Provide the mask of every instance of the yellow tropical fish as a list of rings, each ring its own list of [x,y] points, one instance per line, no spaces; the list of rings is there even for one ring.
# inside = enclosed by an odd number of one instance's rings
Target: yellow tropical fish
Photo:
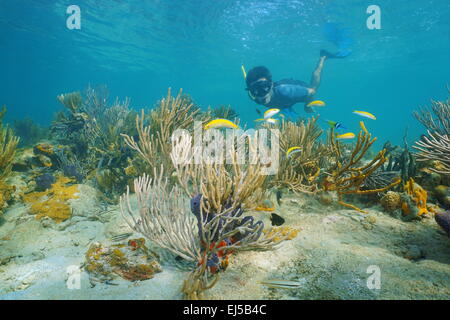
[[[295,153],[301,152],[302,148],[297,146],[293,147],[292,147],[287,150],[286,155],[287,157],[291,157],[289,156]]]
[[[307,104],[307,107],[322,107],[326,105],[324,101],[318,100],[314,100],[316,101],[313,101]]]
[[[271,118],[275,115],[280,112],[280,109],[274,108],[270,109],[268,109],[268,110],[264,112],[264,118],[266,119]]]
[[[368,119],[376,120],[376,117],[372,114],[368,112],[362,111],[353,111],[353,113],[363,117],[370,118]]]
[[[355,138],[355,134],[351,132],[347,132],[349,133],[346,133],[339,135],[336,136],[336,139],[351,139]]]
[[[274,124],[278,122],[280,120],[276,119],[270,118],[265,119],[263,118],[258,118],[260,119],[256,119],[255,122],[266,122],[272,124]]]
[[[216,119],[209,122],[204,126],[204,130],[222,128],[226,128],[237,129],[238,127],[238,126],[229,120],[225,119]]]

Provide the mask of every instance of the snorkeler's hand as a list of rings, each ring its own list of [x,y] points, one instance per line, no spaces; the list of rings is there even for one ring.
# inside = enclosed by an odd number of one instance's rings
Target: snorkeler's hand
[[[312,96],[311,97],[315,95],[316,93],[316,89],[312,88],[307,88],[308,96]]]
[[[305,103],[304,110],[306,113],[314,113],[315,111],[312,107],[308,107]]]

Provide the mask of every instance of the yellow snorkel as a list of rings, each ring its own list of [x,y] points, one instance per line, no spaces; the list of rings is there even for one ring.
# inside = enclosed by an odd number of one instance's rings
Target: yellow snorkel
[[[246,78],[246,71],[244,66],[242,63],[241,68],[243,75],[245,81]]]

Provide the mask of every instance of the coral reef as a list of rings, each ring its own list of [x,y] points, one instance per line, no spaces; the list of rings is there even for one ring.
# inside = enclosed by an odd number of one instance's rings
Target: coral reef
[[[158,174],[154,168],[154,180],[146,175],[134,181],[134,188],[137,198],[137,211],[132,208],[129,191],[120,200],[122,214],[132,228],[141,233],[158,246],[168,250],[177,256],[198,264],[184,282],[182,291],[187,299],[198,299],[203,297],[203,292],[217,283],[218,273],[226,269],[229,255],[240,251],[253,250],[271,250],[284,241],[292,238],[296,234],[283,228],[278,231],[272,228],[263,233],[264,225],[261,221],[255,222],[253,217],[245,214],[245,210],[254,209],[264,196],[263,186],[266,178],[261,172],[262,165],[256,152],[249,153],[255,158],[246,165],[239,165],[237,161],[238,153],[234,143],[228,151],[232,164],[218,163],[208,163],[204,158],[200,164],[194,164],[191,147],[192,137],[186,132],[172,142],[171,156],[179,185],[169,187],[168,179],[161,168]],[[251,143],[248,148],[256,148]]]

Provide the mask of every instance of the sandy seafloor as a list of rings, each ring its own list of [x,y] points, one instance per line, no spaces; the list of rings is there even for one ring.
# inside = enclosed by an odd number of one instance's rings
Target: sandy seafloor
[[[229,266],[215,287],[206,292],[206,299],[450,299],[450,239],[431,218],[406,223],[384,212],[380,206],[369,207],[367,215],[332,204],[327,206],[320,203],[312,196],[299,196],[291,194],[284,196],[282,205],[275,211],[286,219],[285,225],[300,229],[298,237],[286,242],[276,250],[264,252],[242,252],[231,257]],[[28,207],[21,203],[12,204],[0,217],[0,299],[181,299],[180,288],[187,273],[163,261],[162,265],[163,271],[150,280],[131,282],[118,278],[111,284],[98,283],[92,288],[86,272],[81,271],[81,289],[68,289],[66,283],[68,278],[67,267],[72,265],[79,266],[84,262],[87,249],[94,242],[107,243],[112,235],[131,231],[120,215],[119,206],[104,206],[97,199],[95,189],[86,185],[80,185],[80,199],[70,200],[73,211],[72,218],[60,224],[44,219],[39,221],[28,213]],[[279,279],[298,280],[302,284],[296,289],[273,289],[260,285],[259,280]],[[381,289],[371,289],[367,288],[368,266],[379,266],[381,273]],[[253,212],[269,226],[269,213]],[[132,237],[142,237],[138,233]]]

